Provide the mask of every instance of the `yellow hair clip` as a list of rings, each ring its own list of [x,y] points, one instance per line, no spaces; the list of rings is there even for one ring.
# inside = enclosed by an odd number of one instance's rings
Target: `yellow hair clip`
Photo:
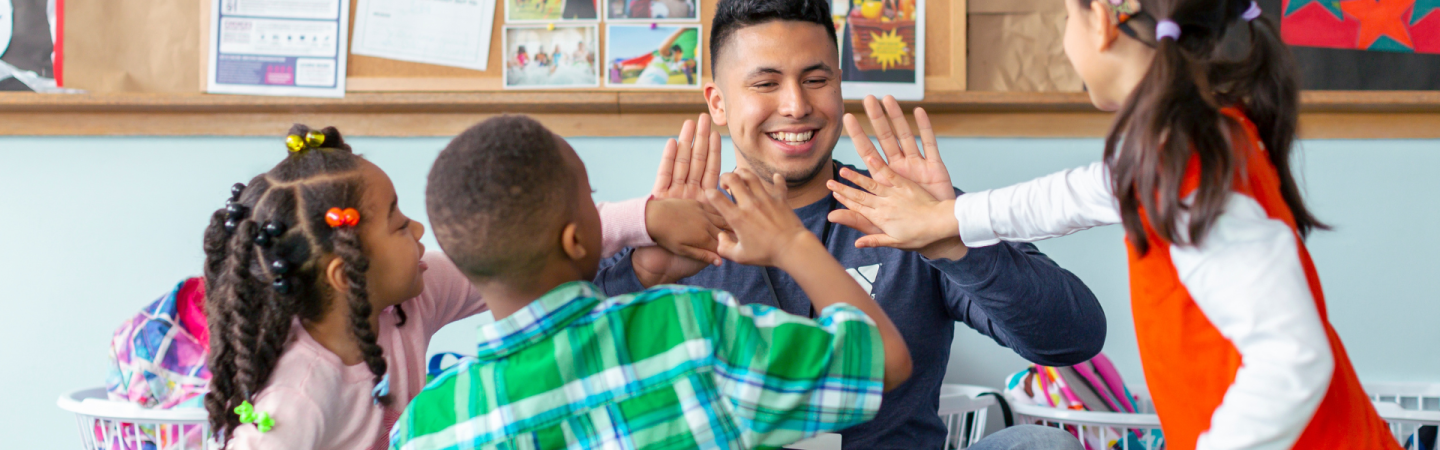
[[[296,135],[289,135],[286,139],[286,145],[291,153],[299,153],[305,150],[318,148],[325,143],[325,136],[321,133],[317,131],[310,131],[303,137]]]

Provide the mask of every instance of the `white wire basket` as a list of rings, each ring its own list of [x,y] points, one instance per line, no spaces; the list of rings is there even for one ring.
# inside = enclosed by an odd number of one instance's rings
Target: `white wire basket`
[[[998,391],[991,388],[957,384],[943,384],[941,388],[938,413],[947,426],[946,449],[964,449],[981,439],[985,431],[988,408],[998,402],[993,394],[998,395]],[[839,434],[828,433],[783,447],[788,450],[840,450],[842,443]]]
[[[998,390],[986,387],[956,384],[944,384],[941,388],[938,413],[947,426],[946,449],[964,449],[976,443],[984,436],[989,408],[997,403]]]
[[[1146,435],[1160,430],[1160,421],[1154,410],[1145,386],[1131,386],[1131,393],[1137,398],[1136,407],[1139,412],[1135,414],[1068,410],[1030,404],[1012,397],[1010,404],[1016,424],[1036,424],[1067,429],[1079,435],[1088,449],[1109,448],[1102,443],[1117,442],[1120,450],[1163,450],[1163,443],[1157,449],[1124,437],[1128,431]],[[1404,446],[1422,426],[1440,426],[1440,384],[1386,383],[1370,383],[1364,385],[1382,418],[1389,424],[1393,436]]]
[[[210,437],[207,412],[200,408],[184,408],[165,410],[149,409],[127,402],[109,400],[104,387],[80,389],[61,395],[57,401],[58,407],[75,414],[83,447],[88,450],[202,450],[206,448],[205,441]]]

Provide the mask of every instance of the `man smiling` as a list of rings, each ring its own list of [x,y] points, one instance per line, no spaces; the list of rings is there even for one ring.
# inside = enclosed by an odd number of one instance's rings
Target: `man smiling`
[[[737,166],[752,170],[763,180],[780,173],[789,185],[789,206],[884,309],[901,331],[915,364],[910,380],[886,394],[875,420],[841,432],[845,449],[943,449],[946,429],[937,415],[939,392],[949,358],[955,322],[963,322],[1037,364],[1071,366],[1095,356],[1103,345],[1107,328],[1103,311],[1092,293],[1080,280],[1028,244],[967,249],[956,239],[916,253],[887,248],[855,248],[862,232],[830,223],[828,216],[847,212],[831,196],[826,181],[847,182],[836,175],[842,165],[831,158],[842,131],[843,101],[841,97],[839,53],[828,0],[719,0],[710,38],[714,79],[703,90],[714,124],[728,127],[737,155]],[[810,303],[792,277],[777,269],[746,266],[727,261],[712,267],[653,247],[624,252],[602,269],[595,282],[609,294],[629,293],[659,283],[680,283],[730,291],[738,301],[772,305],[794,314],[814,316]],[[984,439],[973,449],[1080,448],[1076,439],[1053,428],[1014,427]],[[697,152],[673,171],[678,182],[707,162],[699,148],[716,144],[704,122],[694,142]],[[950,191],[949,173],[924,166],[898,168],[911,179]],[[877,103],[871,101],[872,120],[886,121]],[[914,147],[914,138],[907,135],[890,141]]]

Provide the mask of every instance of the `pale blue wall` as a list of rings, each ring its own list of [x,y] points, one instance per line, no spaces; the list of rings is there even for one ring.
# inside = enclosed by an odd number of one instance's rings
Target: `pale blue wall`
[[[0,283],[6,320],[0,328],[0,432],[6,448],[67,448],[76,444],[74,420],[53,405],[62,391],[102,384],[108,338],[118,323],[200,266],[200,236],[209,213],[224,203],[231,183],[243,181],[276,163],[284,151],[276,138],[24,138],[0,137]],[[1320,217],[1336,226],[1336,231],[1319,234],[1309,243],[1328,293],[1332,321],[1343,337],[1362,378],[1371,381],[1439,381],[1440,303],[1434,298],[1440,281],[1433,255],[1440,254],[1440,237],[1426,231],[1440,220],[1433,194],[1439,191],[1440,141],[1306,141],[1302,165],[1311,201]],[[996,187],[1093,161],[1100,153],[1100,141],[1092,139],[943,139],[942,146],[958,185],[967,191]],[[1121,231],[1114,228],[1095,230],[1041,244],[1041,248],[1088,283],[1106,306],[1110,327],[1107,351],[1129,377],[1140,377],[1130,313]],[[572,142],[588,165],[598,200],[616,200],[648,193],[663,139],[576,138]],[[445,139],[356,139],[352,143],[393,177],[406,214],[423,221],[423,179]],[[949,380],[992,385],[1025,362],[967,329],[957,335]],[[443,330],[432,349],[470,350],[475,318]],[[854,163],[852,147],[844,140],[835,155]]]

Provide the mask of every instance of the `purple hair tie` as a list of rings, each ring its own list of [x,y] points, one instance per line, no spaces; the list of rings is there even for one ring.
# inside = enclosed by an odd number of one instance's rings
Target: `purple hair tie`
[[[1257,18],[1261,16],[1262,12],[1261,8],[1258,4],[1258,2],[1252,1],[1248,9],[1242,14],[1242,18],[1247,22],[1252,21]]]
[[[1179,25],[1173,21],[1166,19],[1158,22],[1156,26],[1156,42],[1162,41],[1166,38],[1177,40],[1177,42],[1181,34],[1181,29]]]

